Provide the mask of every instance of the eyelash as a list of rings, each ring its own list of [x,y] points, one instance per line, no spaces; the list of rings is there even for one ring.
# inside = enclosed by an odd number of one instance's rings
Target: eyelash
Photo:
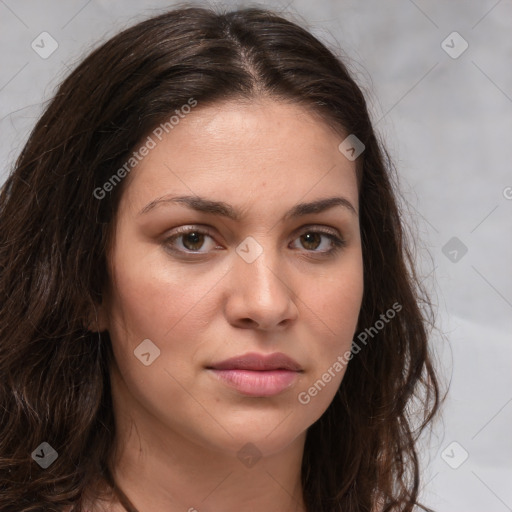
[[[172,246],[172,242],[181,237],[191,233],[197,233],[202,235],[206,235],[213,239],[213,233],[208,228],[197,228],[192,226],[190,227],[182,227],[175,230],[175,232],[164,240],[165,246],[171,250],[171,251],[186,255],[199,254],[208,254],[204,252],[177,249]],[[333,247],[327,251],[306,250],[306,252],[310,252],[314,254],[319,254],[325,257],[333,256],[344,247],[346,246],[346,241],[340,238],[336,235],[330,232],[323,230],[310,228],[300,233],[296,239],[306,234],[319,234],[328,238],[332,243]]]

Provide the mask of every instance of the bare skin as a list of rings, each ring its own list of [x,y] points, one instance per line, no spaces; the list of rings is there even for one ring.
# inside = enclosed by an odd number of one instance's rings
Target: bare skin
[[[99,312],[99,329],[110,331],[115,357],[111,378],[117,431],[114,479],[140,512],[240,512],[306,512],[301,485],[301,465],[307,429],[327,410],[346,370],[331,372],[331,379],[306,405],[298,400],[298,394],[310,388],[352,344],[364,290],[355,165],[337,150],[343,138],[303,107],[264,99],[250,103],[233,102],[195,109],[170,131],[129,175],[118,212],[115,238],[110,256],[112,281]],[[302,369],[287,388],[271,396],[248,396],[221,380],[209,368],[213,363],[250,352],[261,354],[280,352],[294,359]],[[228,203],[241,214],[238,220],[189,209],[186,205],[156,200],[170,195],[195,196]],[[337,196],[347,203],[300,217],[284,218],[295,205]],[[151,340],[150,352],[157,346],[161,353],[147,366],[133,353],[144,340]],[[106,507],[91,502],[90,511],[124,512],[124,508],[113,502]],[[328,234],[344,239],[345,245],[328,254],[334,246]],[[256,259],[248,263],[239,247],[249,254],[262,251]],[[178,227],[190,227],[195,234],[175,234]]]

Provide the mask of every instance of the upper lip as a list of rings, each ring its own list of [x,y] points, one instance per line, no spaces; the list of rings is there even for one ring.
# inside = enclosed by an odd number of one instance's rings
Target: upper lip
[[[209,369],[224,370],[231,370],[236,369],[261,371],[278,370],[280,369],[294,371],[302,371],[301,366],[293,359],[282,353],[274,353],[269,355],[254,353],[248,353],[243,355],[233,357],[217,363],[208,366]]]

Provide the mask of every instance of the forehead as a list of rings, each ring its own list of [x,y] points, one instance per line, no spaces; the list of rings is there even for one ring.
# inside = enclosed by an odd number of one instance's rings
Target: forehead
[[[250,102],[228,102],[205,106],[198,105],[193,111],[180,117],[179,121],[157,138],[152,133],[153,147],[132,172],[125,194],[133,206],[142,208],[150,201],[168,194],[182,194],[203,196],[245,206],[249,197],[255,207],[265,208],[272,202],[273,207],[339,193],[343,194],[357,207],[357,183],[355,162],[348,160],[337,148],[344,137],[313,112],[300,105],[266,100]]]

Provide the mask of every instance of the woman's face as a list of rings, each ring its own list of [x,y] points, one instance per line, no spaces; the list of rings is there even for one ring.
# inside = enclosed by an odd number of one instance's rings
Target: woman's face
[[[136,421],[140,436],[163,436],[234,454],[250,442],[264,455],[274,454],[301,436],[319,418],[331,402],[345,373],[339,362],[351,346],[363,295],[363,270],[358,214],[358,194],[355,165],[337,149],[342,139],[303,107],[264,100],[253,104],[226,103],[205,107],[198,106],[159,140],[153,135],[156,144],[131,172],[119,206],[110,260],[112,281],[102,309],[103,327],[109,330],[115,356],[111,387],[115,403]],[[312,203],[335,198],[327,209]],[[334,239],[345,241],[338,248]]]

